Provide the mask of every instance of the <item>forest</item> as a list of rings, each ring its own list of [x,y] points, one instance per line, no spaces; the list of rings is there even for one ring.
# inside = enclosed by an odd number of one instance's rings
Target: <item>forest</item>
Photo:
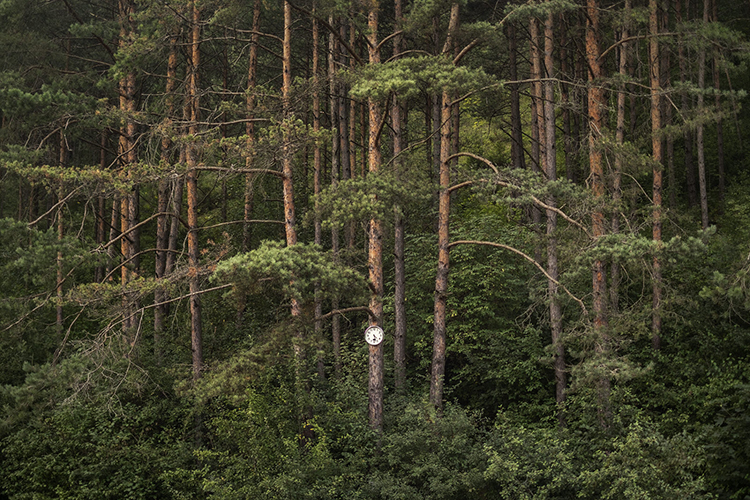
[[[750,2],[736,0],[0,0],[0,500],[243,499],[750,499],[750,186],[747,93],[750,83]]]

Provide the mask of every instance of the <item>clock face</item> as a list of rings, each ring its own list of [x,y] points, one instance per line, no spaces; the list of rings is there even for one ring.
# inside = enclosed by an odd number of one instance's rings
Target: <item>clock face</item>
[[[378,326],[371,326],[366,329],[365,334],[365,339],[367,343],[374,346],[379,344],[383,341],[384,337],[384,333],[382,329]]]

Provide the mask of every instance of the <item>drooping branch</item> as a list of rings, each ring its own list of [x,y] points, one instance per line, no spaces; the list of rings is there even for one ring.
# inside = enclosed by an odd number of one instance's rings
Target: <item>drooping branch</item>
[[[579,222],[573,219],[560,209],[549,205],[540,200],[531,194],[531,198],[535,205],[546,210],[551,210],[562,217],[566,220],[580,229],[591,239],[592,236],[588,229]],[[492,169],[495,174],[500,175],[500,172],[497,166],[489,160],[473,153],[467,152],[459,152],[450,156],[449,159],[464,156],[473,158],[483,162]],[[522,190],[522,187],[505,181],[497,180],[491,180],[494,184],[513,189]],[[460,184],[450,187],[450,191],[472,184],[475,181],[467,181]],[[480,180],[488,181],[486,178]]]
[[[579,304],[584,315],[587,315],[587,310],[583,301],[570,292],[567,288],[552,277],[547,272],[534,258],[519,250],[511,246],[499,243],[485,241],[471,240],[461,240],[452,242],[447,246],[451,248],[458,245],[470,244],[488,246],[505,249],[517,254],[530,262],[545,275],[546,278],[562,288],[569,296]]]

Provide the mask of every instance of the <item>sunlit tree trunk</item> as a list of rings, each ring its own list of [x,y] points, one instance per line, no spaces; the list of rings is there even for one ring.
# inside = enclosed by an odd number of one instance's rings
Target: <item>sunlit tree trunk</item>
[[[198,153],[196,141],[196,136],[198,132],[199,108],[198,82],[200,59],[200,12],[195,0],[190,3],[191,27],[188,64],[186,105],[189,113],[189,126],[188,131],[191,137],[186,146],[186,152],[187,172],[186,176],[188,239],[189,281],[190,294],[191,340],[193,378],[197,380],[201,376],[203,360],[201,307],[200,292],[200,273],[198,231],[198,170]]]
[[[435,289],[433,351],[429,399],[431,404],[438,410],[442,409],[446,358],[446,337],[447,329],[446,322],[449,266],[449,248],[450,186],[450,161],[452,100],[449,90],[443,90],[440,123],[440,157],[438,231],[438,260]],[[458,27],[459,5],[454,3],[451,9],[450,20],[446,39],[442,53],[447,56],[452,53],[453,41]]]
[[[372,218],[369,224],[368,270],[372,291],[369,304],[371,315],[369,320],[370,324],[382,327],[383,303],[383,267],[382,263],[383,225],[379,219]],[[369,409],[368,413],[370,425],[373,429],[381,429],[382,425],[384,378],[384,347],[382,343],[374,346],[369,344],[369,378],[368,391]],[[368,154],[368,169],[371,174],[379,171],[382,162],[379,137],[382,114],[380,104],[371,96],[368,100],[369,116]],[[380,49],[378,45],[378,31],[379,1],[373,0],[368,13],[368,60],[371,65],[380,64]]]

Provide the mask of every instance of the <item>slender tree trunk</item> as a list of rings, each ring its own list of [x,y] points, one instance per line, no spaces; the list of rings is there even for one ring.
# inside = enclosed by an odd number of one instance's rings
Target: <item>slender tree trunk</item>
[[[383,227],[380,219],[372,218],[369,224],[369,237],[368,260],[369,277],[372,290],[369,306],[372,314],[369,320],[370,324],[382,327],[383,316],[383,281],[382,248]],[[368,391],[369,409],[368,413],[370,425],[373,429],[382,430],[384,377],[384,347],[381,343],[377,345],[369,345],[369,378]],[[368,98],[369,113],[368,164],[370,173],[378,172],[382,160],[381,156],[379,136],[382,117],[382,111],[379,104],[372,98]],[[380,50],[378,44],[378,30],[379,2],[373,0],[368,13],[368,46],[369,64],[375,65],[380,63]]]
[[[429,401],[436,409],[441,410],[443,403],[444,382],[446,359],[446,336],[447,330],[446,321],[449,267],[449,241],[450,193],[450,161],[452,100],[449,90],[444,90],[442,94],[442,100],[440,124],[440,157],[438,229],[438,261],[435,290],[433,354],[431,372]],[[455,35],[458,27],[459,11],[459,3],[452,3],[448,32],[442,53],[447,55],[452,53]]]
[[[653,162],[653,239],[656,245],[653,260],[653,301],[652,324],[652,344],[654,349],[659,349],[661,342],[661,306],[662,284],[660,251],[662,238],[662,164],[663,158],[661,132],[661,114],[660,59],[658,35],[659,35],[658,0],[649,0],[649,28],[650,36],[649,63],[651,99],[652,146]]]
[[[699,203],[698,190],[696,186],[696,178],[694,158],[693,153],[694,139],[693,130],[689,127],[684,127],[683,137],[684,147],[684,158],[688,203],[690,207],[696,207]],[[678,55],[680,79],[682,85],[688,80],[687,60],[684,36],[680,35],[678,39]],[[690,102],[687,91],[683,88],[680,93],[681,101],[681,114],[688,117],[690,109]],[[681,25],[683,21],[682,12],[682,0],[675,0],[674,5],[677,25]],[[685,0],[685,8],[689,11],[689,0]]]
[[[603,136],[605,124],[604,114],[606,103],[606,96],[600,80],[603,75],[600,58],[599,0],[587,0],[586,54],[589,70],[588,111],[590,131],[589,136],[589,160],[592,189],[596,204],[592,218],[594,239],[597,240],[606,234],[604,210],[604,202],[606,195],[606,189],[603,166],[603,158],[598,139]],[[609,351],[608,320],[606,302],[606,274],[605,261],[596,258],[593,265],[593,301],[594,325],[599,337],[596,346],[596,355],[600,358],[600,362],[604,363]],[[606,428],[609,424],[610,416],[609,402],[610,380],[605,375],[598,381],[599,415],[601,425]]]
[[[312,36],[312,69],[313,91],[313,104],[312,108],[313,118],[313,130],[317,138],[321,126],[320,115],[321,109],[319,87],[320,87],[319,32],[318,21],[316,15],[316,3],[313,7]],[[322,227],[320,217],[317,216],[322,185],[322,163],[320,143],[316,141],[313,148],[313,190],[315,198],[316,217],[314,223],[314,244],[322,246]],[[315,331],[315,339],[319,344],[316,358],[319,379],[325,379],[325,367],[324,348],[322,336],[322,320],[316,320],[314,325]],[[320,285],[316,283],[315,298],[315,318],[322,316],[323,304],[321,294]]]
[[[282,133],[282,182],[286,244],[290,247],[297,244],[296,220],[293,183],[293,155],[290,130],[292,117],[290,101],[290,94],[292,82],[291,67],[291,26],[292,22],[291,9],[291,4],[286,0],[283,5],[284,15],[284,27],[282,47],[282,102],[284,122]],[[305,359],[304,340],[302,326],[300,322],[302,314],[302,306],[298,298],[292,297],[290,302],[294,333],[293,345],[296,368],[296,380],[299,391],[305,384],[303,369],[303,363]]]
[[[192,364],[194,380],[200,378],[203,364],[201,307],[200,292],[200,274],[197,207],[198,201],[198,170],[198,151],[195,142],[198,131],[199,109],[198,82],[200,59],[200,12],[194,0],[190,3],[191,11],[191,25],[186,106],[188,107],[190,121],[188,132],[193,137],[186,147],[187,172],[186,178],[188,230],[189,287],[190,291],[191,335]]]
[[[523,138],[520,104],[520,84],[513,82],[510,86],[511,126],[511,159],[513,167],[522,169],[525,168],[525,162]],[[518,63],[517,58],[518,52],[517,27],[515,22],[509,22],[507,26],[507,34],[509,46],[508,50],[509,54],[509,63],[510,79],[514,82],[518,81]]]
[[[666,167],[668,178],[667,185],[670,209],[676,207],[676,176],[674,162],[674,145],[673,134],[666,134],[662,136],[662,149],[663,163]],[[659,45],[659,69],[660,73],[659,82],[662,92],[671,86],[670,75],[671,64],[670,59],[671,49],[663,44]],[[665,98],[660,100],[661,124],[663,128],[669,128],[672,120],[672,104],[670,100]],[[659,20],[659,31],[664,33],[669,32],[669,6],[670,0],[660,0],[661,4]]]
[[[121,270],[121,282],[123,289],[123,330],[128,332],[134,324],[133,312],[134,308],[127,287],[131,277],[136,233],[130,231],[131,224],[135,218],[132,212],[135,208],[134,192],[131,192],[120,199],[120,224],[122,237],[121,242],[122,265]],[[124,125],[121,127],[118,153],[128,180],[132,179],[131,168],[137,161],[135,151],[135,123],[131,117],[135,110],[135,74],[130,70],[119,80],[119,97],[120,111],[126,116]],[[120,48],[126,48],[130,43],[130,36],[134,29],[133,17],[135,13],[135,7],[132,0],[119,0],[118,4],[120,20]]]
[[[63,322],[63,283],[64,279],[63,268],[63,255],[60,249],[57,253],[56,266],[57,275],[56,284],[56,328],[58,336],[58,340],[62,340]],[[58,190],[58,201],[60,204],[57,210],[57,233],[58,241],[61,245],[64,237],[64,222],[63,213],[64,205],[62,201],[64,198],[63,184],[61,180]],[[59,166],[65,168],[67,161],[67,154],[66,140],[63,129],[60,131],[59,152]]]
[[[253,7],[253,16],[251,40],[248,58],[248,94],[246,104],[248,118],[254,118],[255,112],[255,94],[258,53],[261,6],[261,0],[254,0]],[[252,219],[254,208],[254,174],[248,173],[245,177],[244,210],[243,239],[242,248],[245,252],[250,250],[252,242],[252,224],[248,221]],[[246,124],[246,165],[248,169],[253,168],[254,162],[255,136],[255,124],[251,121]]]
[[[405,224],[400,205],[395,205],[394,210],[394,315],[395,322],[394,343],[395,386],[398,391],[405,387],[406,379],[406,324],[405,291],[406,282],[405,275]],[[404,147],[402,107],[398,96],[394,96],[391,106],[391,116],[393,136],[393,147],[394,165],[397,181],[399,180],[403,166],[400,156]],[[395,31],[400,30],[403,19],[403,11],[402,0],[395,0],[394,4],[395,12]],[[394,59],[400,55],[402,49],[403,35],[398,35],[394,38],[393,53]]]
[[[713,61],[713,82],[715,93],[715,106],[718,113],[716,123],[717,145],[717,159],[719,198],[719,213],[722,213],[726,190],[725,183],[724,154],[723,122],[720,111],[721,107],[720,84],[720,69],[721,53],[719,48],[715,46]],[[712,0],[712,21],[718,23],[718,0]]]
[[[541,76],[542,78],[542,55],[540,49],[540,30],[538,18],[532,18],[529,25],[530,35],[530,76],[531,84],[530,88],[531,94],[531,167],[533,172],[543,172],[543,164],[546,159],[542,157],[542,147],[543,121],[543,102]],[[531,211],[533,231],[541,231],[542,214],[538,207],[532,206]],[[538,244],[535,249],[535,259],[538,263],[542,264],[542,248]]]
[[[339,180],[339,158],[341,138],[336,124],[340,123],[338,116],[340,112],[337,95],[336,66],[336,58],[340,51],[338,38],[331,32],[329,35],[328,68],[330,102],[330,120],[333,134],[331,146],[331,186],[335,191]],[[339,315],[333,315],[332,320],[332,336],[334,360],[334,373],[337,378],[341,377],[342,364],[341,359],[341,327]],[[335,260],[339,260],[339,235],[338,228],[334,225],[331,235],[332,252]],[[339,298],[335,294],[332,300],[332,308],[335,310],[339,308]],[[334,26],[334,19],[331,15],[329,19],[329,25]]]
[[[566,175],[569,181],[574,182],[575,177],[575,160],[572,134],[570,87],[566,80],[571,80],[567,30],[565,18],[561,13],[559,26],[560,66],[561,79],[560,86],[560,94],[562,106],[563,139]]]
[[[109,241],[114,241],[118,235],[118,231],[117,229],[119,226],[118,222],[120,218],[119,208],[121,206],[119,197],[116,196],[113,200],[110,214],[109,235]],[[109,245],[107,252],[109,261],[106,267],[105,271],[109,281],[113,281],[114,277],[114,270],[112,266],[118,259],[116,245]]]
[[[620,219],[622,194],[621,185],[621,174],[623,170],[624,151],[615,155],[615,169],[613,175],[613,189],[612,193],[614,208],[612,216],[612,231],[615,235],[620,232]],[[624,81],[628,75],[630,44],[625,41],[629,36],[631,9],[631,0],[625,0],[624,11],[625,23],[621,33],[622,44],[620,48],[618,65],[620,76]],[[617,99],[616,132],[616,142],[619,148],[623,148],[625,135],[626,91],[626,83],[621,83],[618,90]],[[611,311],[615,314],[619,309],[620,264],[617,258],[613,258],[611,265],[610,301]]]
[[[550,304],[550,321],[552,342],[555,360],[554,365],[556,388],[556,401],[558,405],[558,421],[560,426],[565,426],[565,418],[562,406],[565,400],[566,380],[564,346],[562,340],[562,315],[559,297],[557,281],[559,277],[557,243],[557,213],[549,208],[546,212],[547,230],[547,271],[552,279],[548,280],[548,289]],[[555,100],[553,79],[555,74],[553,57],[554,33],[553,13],[549,12],[546,18],[544,26],[544,63],[546,70],[546,79],[543,86],[544,90],[544,149],[546,157],[545,161],[547,180],[551,182],[557,180],[556,147],[556,139]],[[547,204],[552,208],[556,207],[556,199],[554,195],[550,194],[547,199]]]
[[[103,195],[99,195],[97,202],[96,242],[98,246],[105,242],[106,228],[106,221],[105,216],[107,211],[106,206],[107,206],[106,199]],[[105,172],[107,165],[107,132],[106,129],[102,131],[100,138],[100,169]],[[105,267],[101,266],[95,267],[95,281],[99,283],[103,281],[105,274]]]
[[[155,269],[155,277],[160,280],[166,278],[169,240],[169,230],[168,217],[170,190],[172,182],[170,176],[163,176],[159,181],[157,207],[159,213],[157,220]],[[156,362],[160,365],[161,355],[161,334],[164,328],[164,323],[167,312],[167,294],[164,288],[160,287],[155,290],[154,327],[154,351]],[[167,101],[167,119],[170,124],[174,114],[174,93],[176,85],[177,55],[176,37],[170,37],[170,48],[167,65],[166,97]],[[172,159],[171,151],[172,143],[169,134],[165,134],[161,141],[161,160],[164,167],[170,166]]]
[[[696,136],[698,163],[698,171],[700,198],[702,226],[704,230],[708,228],[709,223],[707,191],[705,165],[704,144],[704,132],[702,123],[699,119],[696,129]],[[705,85],[705,70],[706,48],[700,47],[698,57],[698,85],[699,89],[698,96],[698,115],[703,117],[704,109],[704,99],[703,92]],[[709,15],[710,4],[710,0],[704,0],[703,22],[707,24]]]

